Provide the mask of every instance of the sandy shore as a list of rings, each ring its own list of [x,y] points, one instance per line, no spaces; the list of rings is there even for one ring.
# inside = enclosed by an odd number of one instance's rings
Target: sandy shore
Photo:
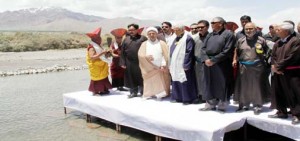
[[[45,73],[45,71],[57,71],[54,69],[58,69],[59,71],[64,70],[84,69],[87,67],[85,61],[86,51],[84,48],[82,49],[56,50],[41,51],[29,52],[0,52],[0,75],[4,76],[4,74],[14,75],[18,75],[22,73],[28,74],[31,73]],[[37,72],[37,71],[41,71],[42,72]]]

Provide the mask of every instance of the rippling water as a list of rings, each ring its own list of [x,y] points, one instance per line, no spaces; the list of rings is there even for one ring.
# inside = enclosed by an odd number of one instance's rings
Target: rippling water
[[[65,93],[77,91],[87,90],[89,81],[89,76],[87,70],[83,70],[79,71],[69,71],[54,73],[8,77],[1,77],[0,82],[0,140],[5,141],[16,141],[53,140],[73,141],[86,140],[127,140],[131,137],[125,134],[117,134],[114,130],[114,124],[104,123],[108,126],[103,128],[103,124],[99,123],[104,121],[98,121],[96,118],[96,123],[86,123],[84,113],[79,112],[68,109],[68,113],[66,116],[63,111],[63,103],[62,94]]]
[[[71,127],[69,121],[65,119],[70,118],[76,118],[80,117],[64,115],[63,110],[62,93],[84,90],[86,91],[89,80],[87,70],[81,71],[70,71],[55,73],[32,75],[27,75],[11,77],[1,77],[0,80],[0,128],[0,134],[1,140],[72,140],[72,133],[76,133],[76,129],[72,129],[72,124]]]

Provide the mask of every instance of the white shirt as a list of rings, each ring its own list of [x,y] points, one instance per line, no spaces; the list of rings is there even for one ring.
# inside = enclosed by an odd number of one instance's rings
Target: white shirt
[[[156,41],[147,40],[146,47],[146,55],[149,56],[147,55],[152,55],[153,59],[152,63],[157,66],[159,67],[162,66],[166,66],[166,62],[163,56],[162,48],[160,43],[159,40],[156,39]]]
[[[176,34],[172,33],[170,35],[164,34],[165,39],[167,44],[169,48],[169,50],[176,37]]]

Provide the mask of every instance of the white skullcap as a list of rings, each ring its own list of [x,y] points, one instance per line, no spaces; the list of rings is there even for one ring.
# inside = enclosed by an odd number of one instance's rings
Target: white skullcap
[[[153,31],[157,33],[158,33],[158,30],[154,27],[149,27],[146,29],[146,33],[150,32],[148,31]]]
[[[283,29],[287,30],[291,33],[295,32],[294,31],[294,26],[292,24],[287,22],[284,22],[280,24],[279,27]]]

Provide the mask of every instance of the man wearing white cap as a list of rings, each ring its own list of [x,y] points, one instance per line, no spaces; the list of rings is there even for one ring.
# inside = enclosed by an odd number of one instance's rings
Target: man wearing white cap
[[[143,97],[146,98],[156,97],[156,98],[160,99],[170,94],[170,77],[169,72],[167,67],[168,65],[168,47],[166,43],[157,39],[158,31],[156,28],[152,27],[148,27],[146,31],[147,32],[148,40],[142,43],[138,53],[139,63],[143,79],[143,84],[144,88],[143,93]]]

